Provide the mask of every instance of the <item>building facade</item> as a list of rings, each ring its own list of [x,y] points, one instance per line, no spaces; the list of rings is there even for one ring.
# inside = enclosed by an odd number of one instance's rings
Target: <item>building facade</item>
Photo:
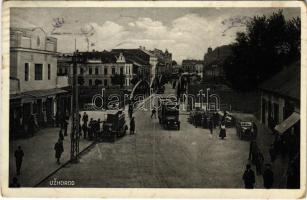
[[[300,62],[295,63],[286,67],[275,76],[261,84],[260,88],[261,92],[261,109],[260,107],[261,114],[260,118],[261,122],[270,128],[275,134],[275,142],[282,141],[284,152],[283,154],[288,156],[289,159],[287,171],[291,173],[291,184],[287,185],[288,188],[300,188],[300,112]]]
[[[231,48],[229,45],[226,45],[215,48],[214,51],[210,46],[204,56],[204,60],[203,61],[204,65],[203,76],[205,80],[216,80],[223,79],[224,76],[223,63],[232,53]]]
[[[185,72],[191,73],[195,73],[201,77],[203,77],[204,64],[202,60],[193,60],[187,59],[182,61],[182,70]]]
[[[163,74],[170,74],[172,70],[172,54],[168,52],[167,48],[163,53],[163,51],[159,49],[155,49],[148,52],[152,53],[157,59],[157,75],[159,76]]]
[[[57,42],[56,38],[48,37],[44,31],[40,28],[29,29],[11,28],[10,31],[10,80],[11,84],[10,89],[10,100],[12,104],[10,108],[10,118],[12,123],[18,123],[23,129],[27,129],[27,122],[33,115],[38,126],[42,126],[53,121],[55,115],[63,100],[65,101],[67,91],[60,88],[69,86],[68,85],[67,77],[57,76],[57,60],[56,56],[57,52]]]

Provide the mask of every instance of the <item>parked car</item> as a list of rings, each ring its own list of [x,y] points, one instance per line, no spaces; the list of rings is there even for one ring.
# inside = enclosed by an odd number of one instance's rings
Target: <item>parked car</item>
[[[247,121],[238,119],[236,119],[236,128],[238,137],[242,140],[244,139],[251,140],[256,138],[257,136],[257,127],[255,123],[251,121]]]

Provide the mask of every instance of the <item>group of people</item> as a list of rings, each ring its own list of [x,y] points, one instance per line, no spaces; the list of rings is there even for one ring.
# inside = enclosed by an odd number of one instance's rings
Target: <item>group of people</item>
[[[254,171],[251,169],[251,165],[249,164],[247,164],[242,178],[246,189],[253,189],[255,186],[256,180]],[[263,177],[263,187],[267,189],[269,189],[273,187],[274,179],[274,174],[271,168],[271,164],[265,164],[265,168],[262,175]]]
[[[102,122],[100,118],[97,119],[99,120],[95,120],[92,118],[90,118],[90,121],[86,112],[84,112],[82,118],[83,123],[81,127],[81,123],[79,126],[79,133],[81,138],[82,136],[82,131],[83,133],[83,138],[91,140],[101,138],[102,133],[102,129],[101,126]],[[81,119],[81,115],[79,115],[80,120]]]

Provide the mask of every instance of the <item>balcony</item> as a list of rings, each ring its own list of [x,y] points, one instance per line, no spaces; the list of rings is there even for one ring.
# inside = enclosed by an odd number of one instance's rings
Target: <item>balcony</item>
[[[69,85],[69,83],[68,76],[57,76],[56,81],[56,87],[59,88],[68,87]]]

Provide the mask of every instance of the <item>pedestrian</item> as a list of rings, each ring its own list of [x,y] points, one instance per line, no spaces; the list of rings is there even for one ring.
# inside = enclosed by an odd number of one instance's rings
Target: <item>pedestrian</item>
[[[55,117],[55,126],[58,127],[59,127],[59,123],[60,119],[59,121],[60,114],[57,110],[56,112]]]
[[[268,189],[272,188],[274,181],[274,174],[271,168],[271,165],[270,164],[266,164],[265,167],[265,169],[263,173],[263,184],[264,188]]]
[[[9,184],[9,187],[15,188],[19,188],[20,187],[20,183],[19,185],[17,177],[15,177],[11,180],[13,181]]]
[[[262,171],[264,159],[263,154],[259,151],[261,150],[258,150],[256,158],[256,169],[257,175],[261,175],[262,173]]]
[[[88,116],[86,112],[84,112],[83,115],[82,120],[84,125],[85,124],[87,127],[88,117]]]
[[[254,187],[255,181],[255,177],[254,172],[251,168],[251,166],[252,165],[248,164],[246,165],[246,169],[244,173],[242,178],[243,178],[246,190],[247,189],[253,189]]]
[[[223,121],[220,127],[220,132],[219,137],[223,140],[226,136],[226,127],[224,122]]]
[[[21,147],[22,146],[18,146],[18,149],[15,151],[14,156],[15,156],[16,170],[17,175],[20,175],[20,172],[21,168],[24,155],[24,153]]]
[[[88,130],[87,125],[86,123],[83,123],[82,127],[84,139],[86,139],[87,135],[87,128]]]
[[[55,153],[56,162],[59,166],[60,163],[60,160],[61,156],[64,151],[63,142],[59,139],[55,145],[54,147]]]
[[[62,142],[64,140],[64,136],[62,132],[62,130],[60,130],[59,133],[59,138]]]
[[[63,115],[62,122],[62,126],[64,130],[64,136],[67,136],[67,130],[68,122],[65,115],[64,117]]]
[[[154,115],[155,120],[156,118],[156,111],[155,106],[152,110],[151,119]]]
[[[130,102],[128,110],[129,118],[132,118],[133,110],[132,102],[131,104]]]
[[[130,123],[130,135],[134,134],[135,132],[135,122],[134,117],[132,117]]]
[[[32,138],[34,136],[35,128],[35,123],[34,116],[35,115],[31,114],[29,119],[28,122],[28,134],[31,134]]]
[[[208,127],[210,131],[210,134],[213,135],[213,128],[214,126],[212,118],[209,119]]]
[[[271,162],[274,162],[276,159],[276,153],[275,149],[274,144],[271,144],[270,149],[269,147],[269,151]]]
[[[90,118],[90,121],[88,125],[88,136],[89,140],[92,140],[94,133],[94,127],[93,129],[94,125],[94,121],[93,118]]]

